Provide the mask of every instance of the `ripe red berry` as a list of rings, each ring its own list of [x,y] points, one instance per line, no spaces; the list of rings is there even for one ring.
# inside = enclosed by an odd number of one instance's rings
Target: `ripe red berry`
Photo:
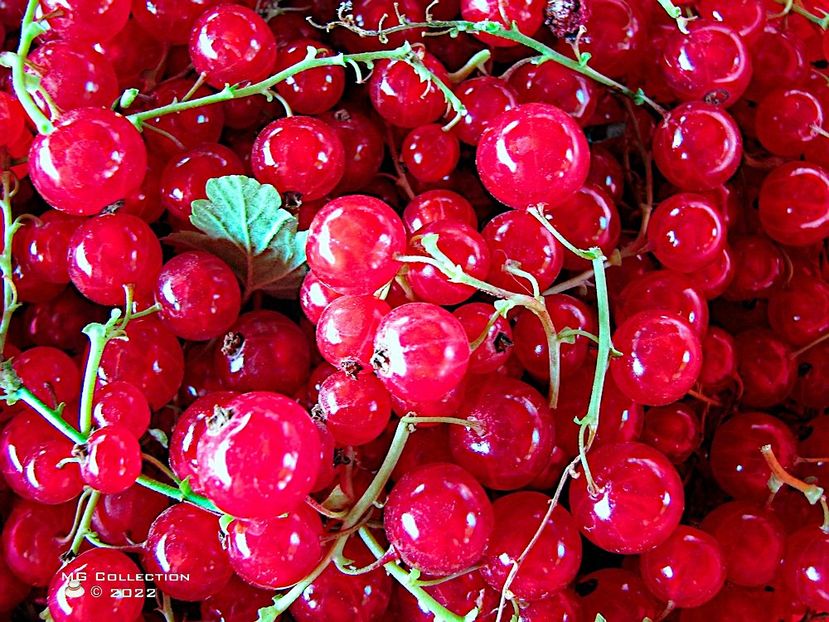
[[[764,181],[760,190],[759,213],[763,229],[771,238],[785,245],[804,246],[818,242],[829,235],[829,172],[819,166],[805,162],[792,161],[783,164],[771,171]]]
[[[466,112],[453,130],[464,144],[477,145],[482,133],[498,115],[518,105],[518,96],[511,84],[491,76],[482,76],[463,81],[455,88],[455,93],[465,107]]]
[[[134,484],[141,471],[142,460],[140,447],[136,438],[126,427],[120,424],[112,424],[99,429],[92,433],[82,450],[84,454],[81,461],[81,475],[86,484],[99,491],[109,494],[121,493]]]
[[[127,382],[117,381],[104,386],[95,391],[93,405],[93,420],[98,427],[102,427],[117,424],[127,429],[136,439],[140,439],[149,426],[151,413],[147,400],[142,392],[136,387]]]
[[[131,2],[127,0],[44,0],[39,7],[43,15],[48,16],[47,22],[51,33],[64,40],[82,43],[91,43],[108,40],[118,34],[126,24],[130,13]]]
[[[816,610],[826,610],[829,605],[829,599],[827,595],[827,579],[829,572],[827,565],[827,551],[829,551],[829,535],[824,529],[813,527],[805,527],[790,536],[787,542],[782,572],[786,584],[796,597],[807,606]]]
[[[368,84],[371,102],[378,113],[390,124],[406,128],[412,128],[431,123],[441,117],[446,110],[447,105],[443,94],[432,81],[424,82],[409,63],[399,60],[381,60],[376,62]],[[435,57],[424,50],[419,50],[418,54],[424,66],[446,84],[448,80],[445,69]]]
[[[439,124],[427,124],[414,129],[407,134],[401,147],[400,159],[406,171],[419,181],[426,183],[439,181],[454,171],[460,157],[460,148],[459,141],[455,134],[444,130]]]
[[[699,195],[683,193],[674,195],[660,204],[654,212],[648,225],[647,234],[653,253],[662,264],[668,268],[682,272],[694,272],[711,263],[725,246],[726,230],[720,213],[712,204]]]
[[[391,309],[385,301],[366,295],[364,296],[343,296],[335,299],[328,304],[320,316],[316,326],[316,343],[322,357],[334,366],[352,374],[362,368],[370,367],[374,348],[374,339],[381,322]]]
[[[57,122],[52,133],[38,135],[31,144],[28,159],[30,179],[41,196],[55,208],[70,214],[81,215],[95,215],[107,206],[124,198],[141,184],[146,167],[146,149],[139,133],[129,121],[117,113],[101,108],[79,108],[63,114]]]
[[[129,545],[145,541],[152,523],[169,505],[169,498],[137,484],[120,493],[104,495],[99,499],[92,517],[92,527],[97,535],[103,542],[113,545]]]
[[[385,430],[391,414],[391,403],[389,395],[381,382],[369,371],[364,371],[352,378],[342,372],[337,372],[329,376],[321,385],[319,391],[319,404],[322,409],[326,425],[338,446],[356,446],[365,444],[377,438]]]
[[[472,206],[467,199],[453,191],[439,189],[435,189],[416,195],[406,206],[401,217],[407,233],[411,235],[431,224],[446,220],[454,220],[478,229],[478,218]]]
[[[693,408],[687,404],[677,403],[651,408],[645,413],[641,441],[653,447],[664,454],[672,463],[678,465],[684,463],[700,446],[702,439],[701,423],[697,414]]]
[[[493,510],[484,490],[472,476],[459,466],[446,463],[437,463],[420,467],[404,475],[394,486],[384,507],[384,526],[389,542],[406,563],[426,574],[441,576],[452,574],[474,565],[483,555],[493,529]]]

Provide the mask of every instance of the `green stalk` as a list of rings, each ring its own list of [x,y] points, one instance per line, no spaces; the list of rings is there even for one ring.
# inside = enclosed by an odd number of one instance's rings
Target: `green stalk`
[[[11,64],[13,89],[19,101],[41,134],[49,134],[54,128],[52,123],[37,106],[26,88],[24,68],[28,53],[35,38],[43,32],[43,28],[33,20],[39,0],[28,0],[26,8],[21,25],[20,38],[17,51]]]
[[[0,208],[2,208],[3,228],[3,248],[0,254],[0,271],[3,276],[3,305],[2,320],[0,320],[0,360],[4,350],[8,332],[13,314],[19,306],[16,288],[13,281],[12,248],[13,238],[20,225],[13,220],[11,201],[13,196],[11,172],[2,172],[2,196],[0,196]]]
[[[784,9],[781,15],[784,15],[791,11],[803,17],[809,21],[817,25],[822,29],[825,30],[829,29],[829,14],[825,13],[823,18],[813,14],[798,3],[797,0],[773,0],[779,4],[784,5]]]
[[[77,554],[84,540],[88,534],[92,532],[90,528],[95,509],[101,497],[101,493],[97,491],[92,491],[87,500],[85,509],[80,521],[69,549],[73,554]]]

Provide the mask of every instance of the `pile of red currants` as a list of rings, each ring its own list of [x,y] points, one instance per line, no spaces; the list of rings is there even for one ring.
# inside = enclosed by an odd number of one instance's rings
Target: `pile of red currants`
[[[0,621],[239,622],[810,622],[829,617],[829,178],[829,0],[376,0],[4,0],[0,0],[0,271],[3,280],[0,338]]]

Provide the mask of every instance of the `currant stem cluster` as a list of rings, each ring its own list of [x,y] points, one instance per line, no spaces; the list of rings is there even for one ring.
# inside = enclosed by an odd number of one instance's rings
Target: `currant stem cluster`
[[[773,497],[782,486],[787,485],[802,493],[811,505],[820,503],[825,517],[821,529],[829,534],[829,503],[822,487],[801,480],[787,472],[777,459],[771,445],[764,445],[760,451],[771,471],[768,485]]]

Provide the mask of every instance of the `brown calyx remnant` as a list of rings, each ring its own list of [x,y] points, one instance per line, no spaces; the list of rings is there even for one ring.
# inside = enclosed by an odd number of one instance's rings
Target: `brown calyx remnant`
[[[546,18],[545,22],[548,27],[555,36],[561,38],[571,35],[577,32],[581,26],[585,25],[588,15],[588,9],[584,0],[548,0],[545,11]]]

